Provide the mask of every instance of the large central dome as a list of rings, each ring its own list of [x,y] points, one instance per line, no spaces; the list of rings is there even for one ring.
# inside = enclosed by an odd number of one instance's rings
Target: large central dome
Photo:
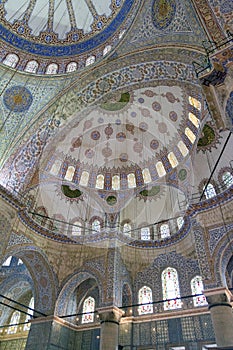
[[[117,39],[119,41],[119,33],[127,28],[128,23],[127,19],[129,13],[135,4],[135,0],[83,0],[77,1],[71,0],[67,1],[49,0],[27,0],[23,4],[15,2],[14,0],[9,0],[0,4],[1,23],[0,30],[0,36],[5,41],[21,50],[27,51],[34,55],[53,56],[57,57],[81,54],[94,49],[98,46],[106,42],[112,46],[112,41],[117,40],[113,36],[118,32]],[[49,44],[52,48],[48,48]],[[122,24],[124,28],[121,28]]]

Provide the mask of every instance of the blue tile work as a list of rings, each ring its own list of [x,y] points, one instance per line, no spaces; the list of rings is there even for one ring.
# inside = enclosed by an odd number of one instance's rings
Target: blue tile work
[[[7,109],[11,111],[18,112],[24,112],[28,110],[32,104],[33,98],[31,93],[30,90],[25,87],[21,86],[13,86],[13,87],[6,89],[6,90],[3,95],[3,102]]]
[[[162,272],[165,268],[170,267],[174,268],[177,270],[180,287],[181,296],[191,295],[191,289],[190,282],[193,277],[200,274],[199,265],[197,260],[191,259],[186,258],[179,254],[175,252],[170,253],[161,255],[155,259],[151,266],[142,271],[137,274],[133,286],[133,303],[138,303],[138,297],[137,299],[139,289],[144,285],[149,286],[152,290],[153,295],[153,299],[158,301],[163,299],[162,290],[162,285],[161,276]]]
[[[2,70],[0,73],[0,91],[2,96],[0,106],[0,122],[4,124],[0,140],[0,158],[3,159],[4,154],[9,147],[9,144],[12,148],[12,141],[15,141],[23,130],[28,127],[34,118],[55,95],[60,93],[63,88],[71,83],[72,79],[70,78],[65,81],[64,79],[59,79],[54,82],[53,79],[43,79],[34,80],[33,77],[17,76],[12,77],[11,72]],[[35,126],[30,129],[35,132]]]
[[[54,57],[73,56],[81,54],[94,49],[98,46],[107,41],[111,38],[121,25],[126,19],[130,12],[135,6],[136,0],[128,0],[124,2],[121,10],[119,12],[109,25],[109,26],[104,29],[93,37],[82,42],[66,44],[56,45],[52,45],[37,43],[31,40],[30,41],[30,37],[26,39],[22,36],[21,37],[16,34],[8,30],[1,22],[0,27],[0,39],[19,49],[30,53],[36,55],[50,57]]]
[[[35,309],[42,312],[49,314],[53,313],[57,291],[58,286],[56,277],[51,267],[48,262],[46,255],[41,251],[37,248],[36,248],[31,245],[26,245],[22,246],[16,245],[11,247],[10,255],[18,257],[24,262],[26,266],[30,266],[30,270],[33,283],[32,289],[34,290],[35,294]]]
[[[158,29],[161,30],[165,29],[170,25],[174,18],[176,13],[176,0],[169,0],[164,3],[164,1],[158,0],[160,1],[154,0],[152,4],[152,18],[154,26]]]
[[[187,43],[202,46],[202,41],[207,39],[206,34],[202,29],[199,23],[199,20],[190,0],[177,1],[173,0],[165,1],[168,6],[166,15],[162,10],[159,15],[158,8],[161,6],[160,1],[155,1],[147,0],[139,14],[133,28],[134,30],[129,33],[127,43],[123,43],[122,48],[123,51],[128,51],[131,49],[141,47],[146,45],[151,46],[156,44],[158,45],[166,43]]]
[[[150,347],[157,350],[161,350],[174,346],[182,346],[186,345],[187,348],[194,349],[190,347],[196,345],[195,349],[201,349],[204,342],[214,343],[215,341],[213,327],[210,315],[203,315],[199,316],[193,316],[177,318],[166,320],[154,321],[134,324],[133,327],[124,324],[120,325],[120,332],[119,343],[123,346],[129,345],[125,349],[130,349],[130,346],[134,346],[133,349],[139,347],[145,346],[149,348]]]
[[[230,232],[233,228],[233,224],[228,224],[228,225],[216,228],[209,230],[209,239],[208,244],[211,255],[213,255],[214,251],[218,244],[221,238],[226,235],[226,232]]]

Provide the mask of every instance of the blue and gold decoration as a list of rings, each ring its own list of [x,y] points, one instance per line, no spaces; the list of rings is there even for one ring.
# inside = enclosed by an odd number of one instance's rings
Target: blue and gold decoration
[[[154,0],[152,4],[152,20],[154,25],[157,29],[162,30],[166,29],[171,23],[175,16],[176,12],[176,1],[174,0]]]
[[[6,108],[13,112],[23,112],[27,111],[30,107],[32,103],[33,99],[31,92],[25,87],[21,86],[14,86],[9,88],[5,91],[5,92],[3,96],[3,102]]]

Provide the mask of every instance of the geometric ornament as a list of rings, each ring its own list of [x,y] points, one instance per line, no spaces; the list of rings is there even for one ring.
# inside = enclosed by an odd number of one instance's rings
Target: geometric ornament
[[[3,96],[3,102],[7,109],[14,112],[22,112],[27,111],[30,107],[32,103],[33,99],[31,92],[25,87],[21,86],[14,86],[9,88],[5,91],[5,92]]]

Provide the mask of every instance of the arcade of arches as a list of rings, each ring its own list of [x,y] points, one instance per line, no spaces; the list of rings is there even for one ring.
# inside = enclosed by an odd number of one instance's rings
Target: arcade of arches
[[[233,6],[231,0],[25,0],[20,2],[5,0],[0,2],[0,211],[0,350],[118,350],[173,350],[233,349],[233,195],[233,137]]]

